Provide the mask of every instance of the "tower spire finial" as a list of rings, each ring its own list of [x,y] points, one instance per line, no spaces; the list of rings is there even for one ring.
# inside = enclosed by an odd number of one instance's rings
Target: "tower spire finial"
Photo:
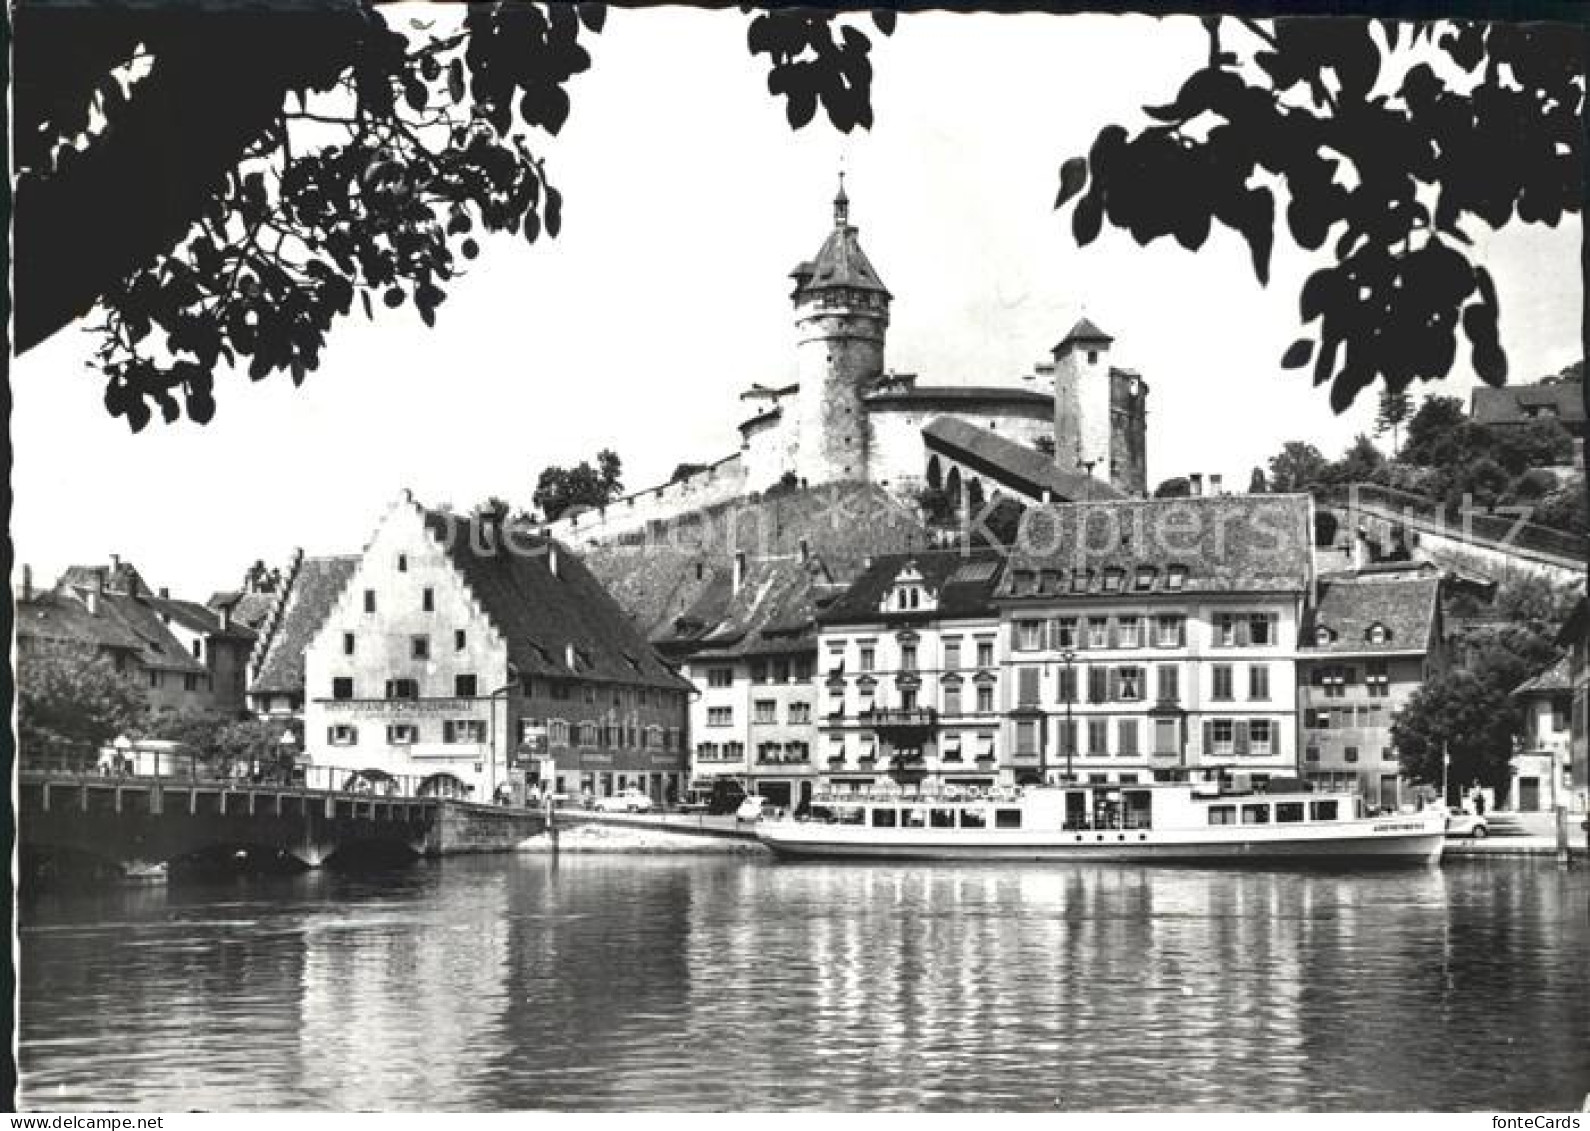
[[[841,165],[838,176],[839,183],[838,192],[834,201],[834,214],[836,227],[842,227],[848,225],[848,207],[849,201],[844,186],[845,171]]]

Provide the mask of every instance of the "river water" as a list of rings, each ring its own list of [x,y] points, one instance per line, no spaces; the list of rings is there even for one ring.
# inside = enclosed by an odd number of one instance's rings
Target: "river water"
[[[1368,875],[1056,865],[779,865],[750,857],[520,856],[428,862],[381,874],[235,878],[151,888],[32,896],[21,906],[21,1104],[56,1109],[1173,1109],[1558,1109],[1579,1104],[1590,1086],[1590,872],[1517,859]]]

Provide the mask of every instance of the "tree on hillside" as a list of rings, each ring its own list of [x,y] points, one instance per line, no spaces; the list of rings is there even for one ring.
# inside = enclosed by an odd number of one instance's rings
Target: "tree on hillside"
[[[116,671],[110,659],[83,648],[61,644],[48,644],[30,648],[17,657],[18,744],[21,757],[65,758],[80,768],[93,765],[101,748],[135,727],[143,711],[143,694],[130,678]]]
[[[1508,367],[1498,331],[1500,312],[1494,282],[1471,248],[1473,227],[1500,228],[1514,220],[1551,225],[1579,210],[1584,177],[1581,114],[1585,90],[1583,37],[1576,28],[1500,23],[1406,24],[1358,19],[1205,18],[1209,56],[1167,104],[1143,108],[1153,123],[1133,132],[1116,123],[1100,129],[1087,155],[1062,164],[1057,208],[1076,198],[1071,227],[1079,245],[1092,243],[1106,220],[1144,243],[1170,236],[1191,251],[1202,247],[1216,221],[1246,240],[1259,283],[1267,283],[1273,243],[1280,234],[1310,253],[1329,246],[1328,261],[1309,276],[1299,296],[1300,318],[1308,330],[1279,359],[1285,368],[1311,367],[1315,385],[1330,384],[1330,403],[1339,413],[1377,379],[1398,393],[1415,381],[1445,378],[1457,357],[1460,326],[1474,370],[1492,385],[1505,381]]]
[[[1458,397],[1430,396],[1423,401],[1408,422],[1405,441],[1399,453],[1400,460],[1408,463],[1429,466],[1433,449],[1454,430],[1467,423],[1467,415],[1462,401]]]
[[[220,738],[223,732],[239,720],[234,716],[212,710],[185,709],[174,711],[148,712],[140,719],[134,728],[134,734],[141,738],[178,742],[182,757],[193,756],[200,764],[213,765],[220,755]]]
[[[585,461],[572,468],[551,465],[541,471],[532,500],[547,522],[554,521],[573,506],[601,507],[622,494],[621,459],[614,452],[605,449],[598,453],[596,467]]]
[[[1572,363],[1556,373],[1542,378],[1541,384],[1571,384],[1584,385],[1584,360],[1581,359]]]
[[[1399,439],[1401,426],[1406,423],[1412,413],[1412,400],[1406,390],[1397,390],[1387,385],[1382,387],[1376,418],[1376,435],[1383,435],[1389,430],[1392,435],[1392,454],[1395,459],[1399,448]]]
[[[1155,489],[1153,495],[1156,499],[1189,497],[1191,493],[1190,481],[1185,477],[1175,477],[1162,481]]]
[[[1271,490],[1278,493],[1312,491],[1324,481],[1329,462],[1314,445],[1299,441],[1291,441],[1284,444],[1281,452],[1268,461],[1269,479]]]
[[[1346,485],[1356,483],[1382,483],[1386,478],[1387,459],[1366,435],[1359,434],[1340,459],[1330,464],[1325,472],[1325,481],[1338,485]]]
[[[1252,494],[1267,493],[1270,488],[1263,469],[1255,466],[1252,471],[1248,491]]]
[[[214,378],[220,368],[245,370],[253,381],[284,372],[298,385],[316,368],[330,328],[353,313],[412,305],[427,324],[487,234],[558,235],[563,200],[534,149],[540,131],[557,134],[570,115],[570,80],[590,67],[589,40],[605,24],[604,4],[481,3],[399,21],[370,0],[278,10],[240,6],[92,7],[28,3],[12,14],[20,50],[14,57],[17,348],[24,352],[91,310],[102,311],[96,364],[106,378],[105,407],[138,431],[154,416],[208,421],[215,411]],[[769,92],[784,101],[792,128],[809,123],[819,105],[840,131],[870,125],[870,44],[864,21],[888,34],[895,16],[783,10],[748,14],[748,51],[767,60]]]

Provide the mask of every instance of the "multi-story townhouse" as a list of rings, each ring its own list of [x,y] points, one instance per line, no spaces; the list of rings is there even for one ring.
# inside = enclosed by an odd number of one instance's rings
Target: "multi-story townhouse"
[[[698,787],[729,776],[776,805],[799,808],[810,799],[813,790],[816,695],[813,674],[817,652],[812,587],[823,577],[819,563],[785,558],[749,562],[738,556],[732,576],[702,596],[671,638],[660,645],[666,653],[689,648],[682,668],[697,690],[690,711],[693,781]]]
[[[995,595],[1006,656],[1006,737],[1018,778],[1064,779],[1104,786],[1172,777],[1192,767],[1219,767],[1262,788],[1271,777],[1296,774],[1296,634],[1313,584],[1311,499],[1300,495],[1220,496],[1051,505],[1028,512]]]
[[[1445,659],[1441,615],[1441,575],[1429,564],[1395,563],[1319,579],[1317,601],[1306,618],[1299,645],[1299,673],[1304,777],[1327,788],[1356,790],[1379,807],[1395,810],[1409,794],[1409,783],[1402,778],[1391,726],[1396,713]]]
[[[819,779],[825,789],[838,792],[866,790],[888,779],[905,787],[989,786],[1014,782],[1015,767],[1003,755],[1000,742],[1001,682],[998,611],[989,600],[1004,567],[999,558],[948,551],[880,556],[819,615],[818,659],[822,696],[818,720]]]
[[[557,543],[488,515],[471,519],[423,509],[406,493],[382,520],[304,651],[306,745],[312,764],[333,766],[377,782],[387,775],[409,777],[429,792],[496,798],[539,784],[566,793],[606,794],[637,787],[661,801],[683,785],[687,684],[659,656],[577,558]]]

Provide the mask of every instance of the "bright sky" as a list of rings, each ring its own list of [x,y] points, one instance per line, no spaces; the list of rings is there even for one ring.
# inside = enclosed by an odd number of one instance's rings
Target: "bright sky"
[[[427,330],[410,308],[337,326],[318,372],[299,390],[283,375],[253,386],[243,374],[217,378],[218,415],[209,426],[152,424],[136,437],[102,410],[102,380],[87,368],[94,339],[70,328],[14,365],[14,540],[42,584],[70,563],[130,558],[150,582],[199,599],[236,583],[254,558],[358,550],[384,507],[406,486],[423,501],[469,506],[494,493],[526,507],[540,468],[617,450],[631,489],[665,480],[678,462],[714,459],[734,451],[744,386],[794,377],[788,271],[825,237],[841,159],[863,245],[894,296],[887,365],[934,383],[1003,381],[1030,370],[1082,311],[1116,338],[1114,363],[1139,369],[1149,384],[1149,483],[1191,471],[1220,472],[1236,487],[1287,439],[1309,439],[1331,456],[1373,421],[1372,396],[1340,419],[1305,376],[1279,370],[1279,356],[1297,335],[1296,294],[1312,263],[1280,240],[1268,289],[1254,280],[1245,244],[1219,233],[1197,254],[1111,232],[1080,250],[1052,206],[1060,161],[1084,151],[1103,123],[1137,124],[1141,104],[1166,101],[1207,52],[1197,20],[1101,16],[903,15],[892,38],[874,35],[875,128],[844,138],[819,119],[793,134],[745,45],[747,18],[737,11],[612,10],[589,72],[573,81],[570,122],[541,148],[566,200],[562,236],[530,246],[510,235],[491,241]],[[1505,344],[1516,380],[1553,372],[1581,356],[1578,218],[1554,230],[1514,228],[1480,245],[1500,289]],[[1466,367],[1432,391],[1466,396],[1475,381]]]

